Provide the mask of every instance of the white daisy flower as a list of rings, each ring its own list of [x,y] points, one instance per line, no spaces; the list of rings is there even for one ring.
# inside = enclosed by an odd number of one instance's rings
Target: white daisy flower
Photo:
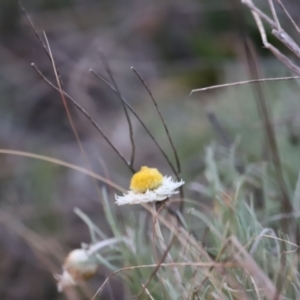
[[[63,272],[61,275],[57,274],[54,276],[57,281],[57,287],[59,292],[62,292],[65,288],[76,285],[80,282],[87,280],[95,275],[98,267],[98,265],[94,259],[88,255],[87,251],[83,249],[75,249],[69,253],[64,263],[63,268]]]
[[[158,170],[154,168],[150,168],[143,166],[140,171],[134,174],[131,180],[130,186],[130,190],[122,196],[115,196],[117,205],[132,204],[137,204],[158,201],[162,201],[166,199],[172,195],[179,192],[175,190],[184,184],[182,180],[178,182],[174,181],[171,177],[163,176]]]

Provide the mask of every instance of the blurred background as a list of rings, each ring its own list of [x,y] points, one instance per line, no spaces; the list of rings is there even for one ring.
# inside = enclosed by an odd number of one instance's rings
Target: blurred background
[[[242,161],[263,161],[266,147],[260,118],[257,110],[252,86],[248,85],[190,94],[192,89],[223,83],[249,79],[248,67],[245,59],[243,39],[249,39],[258,57],[260,76],[265,77],[290,76],[290,72],[273,57],[262,45],[259,34],[250,14],[237,0],[177,0],[127,0],[23,0],[22,3],[40,35],[45,31],[66,91],[94,118],[121,153],[129,160],[131,149],[127,122],[118,97],[88,70],[92,69],[108,78],[99,55],[99,50],[105,55],[122,95],[134,108],[172,160],[173,154],[158,116],[147,91],[129,67],[134,66],[148,84],[166,120],[181,160],[183,177],[186,182],[202,180],[204,146],[215,141],[225,147],[236,141]],[[0,154],[0,237],[0,299],[22,300],[45,299],[65,299],[63,295],[58,295],[52,273],[59,272],[64,255],[82,242],[90,243],[88,229],[73,211],[76,206],[86,213],[105,231],[106,226],[94,181],[87,176],[57,165],[24,157]],[[56,83],[51,63],[16,0],[0,0],[0,148],[18,150],[53,157],[84,167],[88,167],[74,136],[60,95],[43,81],[31,65],[33,61],[51,82]],[[268,102],[283,161],[283,166],[292,188],[297,177],[300,163],[299,149],[300,123],[299,81],[284,81],[263,83],[264,97]],[[93,170],[125,188],[128,187],[131,174],[92,125],[73,107],[69,105],[76,129]],[[172,175],[172,170],[138,121],[130,114],[137,148],[134,166],[138,170],[142,164],[157,167],[165,173]],[[110,286],[100,299],[122,299],[123,291]],[[298,22],[300,4],[293,1],[284,1]],[[103,270],[91,285],[97,288],[107,273]],[[290,26],[283,14],[278,10],[286,29]],[[271,42],[287,53],[271,35]],[[187,185],[187,193],[192,197],[195,191]],[[117,280],[111,284],[121,285]]]

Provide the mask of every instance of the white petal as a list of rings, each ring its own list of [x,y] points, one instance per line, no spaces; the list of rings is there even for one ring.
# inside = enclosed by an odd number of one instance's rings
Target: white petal
[[[71,275],[68,271],[64,270],[62,274],[63,275],[56,274],[54,277],[56,278],[58,282],[57,283],[58,292],[62,292],[65,288],[76,285],[76,283],[72,276]]]
[[[116,200],[117,205],[131,204],[148,203],[146,202],[162,201],[166,199],[173,194],[177,194],[179,192],[175,190],[184,184],[185,183],[181,180],[180,182],[173,181],[171,177],[164,177],[162,184],[156,189],[154,190],[148,190],[144,193],[136,193],[132,191],[128,191],[127,193],[122,196],[115,196]]]

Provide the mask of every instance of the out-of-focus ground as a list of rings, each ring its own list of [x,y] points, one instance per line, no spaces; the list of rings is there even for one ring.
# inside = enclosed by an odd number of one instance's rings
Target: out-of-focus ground
[[[117,96],[89,72],[90,68],[104,75],[105,70],[99,58],[99,49],[106,57],[122,94],[136,110],[172,159],[172,152],[154,107],[145,89],[129,67],[134,66],[144,78],[155,96],[168,125],[182,161],[182,177],[188,182],[195,179],[202,170],[203,147],[212,141],[225,142],[214,129],[208,117],[208,112],[212,112],[232,140],[239,139],[241,152],[249,159],[255,160],[263,151],[261,124],[250,85],[189,95],[191,89],[249,78],[243,52],[243,34],[250,37],[257,52],[262,76],[286,76],[290,73],[261,46],[260,38],[248,12],[239,7],[239,1],[202,0],[172,1],[152,1],[22,0],[23,4],[41,36],[44,29],[63,80],[65,90],[71,95],[90,113],[121,152],[129,159],[131,150],[126,119]],[[66,252],[84,242],[89,243],[89,231],[72,211],[75,206],[87,213],[105,230],[105,222],[102,217],[102,208],[93,180],[77,172],[52,164],[22,157],[1,154],[0,182],[1,208],[0,218],[1,252],[0,299],[22,300],[29,299],[64,299],[58,293],[51,273],[60,271],[61,260]],[[72,131],[60,96],[41,79],[31,66],[32,61],[55,83],[52,66],[16,1],[2,0],[0,6],[0,148],[20,150],[55,157],[77,165],[88,167]],[[289,153],[283,165],[293,177],[299,168],[299,93],[298,82],[264,83],[265,98],[269,101],[277,131],[280,150]],[[127,187],[131,174],[98,133],[80,113],[70,106],[71,113],[86,154],[94,171],[106,176],[123,187]],[[136,119],[132,117],[134,135],[137,147],[135,169],[145,164],[158,167],[168,174],[173,174],[164,159]],[[102,299],[121,299],[122,289],[108,289]],[[98,287],[105,275],[103,270],[91,286]],[[296,11],[294,2],[290,1],[291,12]],[[242,19],[246,32],[240,27]]]

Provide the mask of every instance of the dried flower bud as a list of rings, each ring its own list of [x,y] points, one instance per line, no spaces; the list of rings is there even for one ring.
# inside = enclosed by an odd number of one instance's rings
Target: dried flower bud
[[[69,253],[64,263],[63,267],[63,271],[62,275],[55,275],[55,277],[58,281],[58,291],[61,292],[68,286],[76,286],[79,282],[87,280],[94,276],[97,270],[98,265],[94,258],[88,255],[87,251],[80,249],[75,249]]]

